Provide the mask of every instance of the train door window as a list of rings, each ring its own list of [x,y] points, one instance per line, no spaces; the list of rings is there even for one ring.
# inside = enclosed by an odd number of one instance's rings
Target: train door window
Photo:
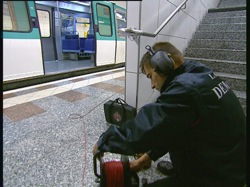
[[[41,37],[50,37],[51,33],[50,35],[50,15],[48,11],[41,10],[37,10],[37,11],[39,22],[41,34]]]
[[[30,26],[29,17],[27,9],[26,2],[24,1],[3,1],[3,30],[10,31],[30,31]]]
[[[62,13],[62,11],[60,15],[61,17],[61,33],[64,38],[65,35],[72,34],[74,33],[74,15],[71,13]]]
[[[124,38],[124,36],[123,36],[118,32],[120,28],[125,28],[127,27],[126,18],[126,14],[123,12],[117,9],[115,11],[116,27],[117,36],[120,38]]]
[[[100,35],[105,36],[110,36],[112,35],[111,20],[111,12],[109,7],[104,5],[98,4],[97,5],[97,17],[99,32]]]
[[[79,37],[82,38],[84,37],[85,39],[87,36],[87,35],[90,25],[89,26],[90,21],[89,18],[81,17],[81,15],[76,15],[76,30],[79,34]]]

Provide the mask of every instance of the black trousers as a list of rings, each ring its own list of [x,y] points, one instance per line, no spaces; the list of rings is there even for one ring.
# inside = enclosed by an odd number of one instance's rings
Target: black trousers
[[[183,179],[182,179],[179,177],[175,175],[171,176],[169,176],[165,178],[157,180],[151,183],[145,185],[142,187],[146,186],[144,187],[188,187],[190,186],[186,183],[184,183]]]

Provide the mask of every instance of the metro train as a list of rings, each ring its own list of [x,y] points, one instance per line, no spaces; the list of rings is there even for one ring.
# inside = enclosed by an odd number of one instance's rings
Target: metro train
[[[125,37],[119,34],[118,29],[126,27],[126,8],[109,1],[15,1],[3,1],[3,83],[13,82],[21,80],[43,77],[49,74],[54,74],[82,69],[88,67],[93,67],[110,66],[120,64],[124,65],[125,59]],[[66,66],[70,67],[67,70],[62,68]],[[50,71],[51,67],[55,71]]]

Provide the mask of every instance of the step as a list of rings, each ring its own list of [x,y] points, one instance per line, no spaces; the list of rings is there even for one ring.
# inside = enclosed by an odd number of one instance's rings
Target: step
[[[221,77],[221,79],[225,81],[231,88],[231,89],[239,91],[246,92],[246,85],[247,87],[246,80],[246,75],[242,75],[230,74],[219,72],[214,72],[216,75]]]
[[[237,32],[242,31],[246,31],[246,23],[242,23],[226,24],[203,24],[203,23],[199,25],[198,30],[199,31],[221,32],[230,31]]]
[[[226,12],[241,11],[245,11],[246,10],[246,6],[238,6],[236,7],[222,7],[212,8],[208,10],[208,13],[217,12]]]
[[[202,21],[184,53],[185,59],[188,59],[198,61],[209,67],[229,85],[238,98],[246,115],[246,6],[244,1],[238,2],[234,0],[222,0],[220,4],[221,7],[210,9]]]
[[[246,96],[247,98],[246,93],[246,92],[239,91],[235,90],[233,90],[233,91],[239,100],[239,101],[241,104],[244,110],[245,114],[246,114],[247,101],[245,100],[247,100]]]
[[[216,75],[219,76],[230,79],[234,79],[246,81],[246,75],[232,74],[221,72],[215,72]]]
[[[189,44],[189,47],[198,48],[207,48],[224,49],[230,49],[235,50],[233,49],[240,50],[246,50],[246,41],[244,40],[232,40],[214,39],[192,39]]]
[[[246,113],[247,104],[246,97],[246,92],[239,91],[235,90],[233,90],[233,91],[237,97],[240,103],[243,108],[245,115]]]
[[[242,6],[246,6],[246,0],[221,0],[218,6],[219,7],[235,7]]]
[[[243,92],[242,94],[240,91],[233,90],[233,91],[238,99],[239,99],[239,101],[242,107],[245,114],[246,115],[247,108],[247,104],[246,93]]]
[[[246,6],[246,0],[220,0],[220,3],[232,3],[236,2],[240,4],[244,3]]]
[[[244,99],[238,98],[241,105],[245,114],[246,117],[247,114],[247,104],[246,99]]]
[[[219,39],[232,40],[232,38],[235,40],[245,40],[246,42],[246,31],[233,32],[233,31],[218,32],[217,30],[217,32],[207,31],[196,31],[193,37],[195,39]]]
[[[246,24],[246,16],[238,16],[232,17],[234,16],[229,16],[227,17],[206,17],[202,20],[202,24],[226,24],[224,23],[229,24],[244,23]]]
[[[200,48],[190,48],[188,47],[185,52],[185,56],[199,58],[204,58],[220,60],[236,61],[240,61],[245,62],[246,60],[246,50],[236,50],[218,49]]]
[[[205,18],[216,18],[231,17],[246,16],[246,8],[244,9],[232,11],[229,9],[222,9],[216,8],[214,9],[209,9],[207,14],[206,14]]]
[[[246,75],[246,62],[232,61],[219,60],[211,59],[197,58],[185,57],[185,59],[192,60],[200,62],[210,68],[214,71],[219,72],[223,72],[229,74],[233,74]]]
[[[235,94],[238,98],[245,99],[246,101],[246,96],[247,98],[246,93],[246,92],[241,91],[233,90]]]

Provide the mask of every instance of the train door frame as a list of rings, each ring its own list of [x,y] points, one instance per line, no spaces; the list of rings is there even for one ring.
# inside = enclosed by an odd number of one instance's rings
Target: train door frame
[[[53,61],[58,59],[58,55],[57,55],[55,43],[54,36],[54,16],[53,17],[54,12],[53,7],[46,6],[44,5],[36,4],[36,10],[38,18],[39,19],[39,13],[37,12],[41,11],[48,12],[49,18],[49,37],[44,37],[41,30],[40,29],[41,35],[40,33],[42,47],[43,55],[43,63],[45,63],[47,61]],[[39,20],[39,24],[41,25],[41,21]]]
[[[127,24],[124,25],[124,21],[126,24],[126,9],[123,8],[115,4],[114,5],[114,13],[115,23],[116,45],[115,62],[116,63],[120,63],[125,62],[125,45],[126,37],[118,32],[120,28],[126,28],[127,26]],[[118,21],[119,19],[120,21],[120,22]],[[123,14],[125,15],[122,15]],[[123,17],[120,17],[121,16]]]
[[[42,62],[43,60],[41,44],[39,27],[37,18],[37,14],[35,10],[35,3],[32,1],[21,1],[11,2],[6,1],[11,4],[6,6],[18,6],[18,9],[13,10],[13,14],[14,15],[10,14],[11,23],[14,24],[12,29],[3,29],[3,81],[11,81],[15,79],[23,79],[28,77],[44,75],[44,67]],[[29,30],[19,30],[19,24],[18,20],[26,18],[26,16],[27,20],[21,20],[20,22],[29,24]],[[25,13],[20,13],[20,11],[26,11],[27,17]],[[13,29],[16,23],[17,25],[17,29]],[[21,27],[25,27],[22,23]],[[13,15],[16,18],[12,18]]]
[[[114,23],[115,23],[114,18],[114,13],[113,4],[109,2],[103,2],[99,1],[99,2],[92,1],[92,13],[93,17],[94,29],[96,40],[96,66],[111,64],[115,64],[115,56],[116,50],[115,52],[116,39]],[[110,26],[110,30],[106,29],[108,25]],[[102,12],[101,11],[102,6],[103,7]]]
[[[50,35],[50,47],[54,49],[48,50],[48,46],[46,42],[46,38],[41,37],[43,50],[43,56],[45,57],[43,63],[46,67],[46,62],[53,61],[51,65],[52,66],[57,68],[57,61],[59,61],[58,66],[60,68],[62,67],[64,63],[67,63],[66,60],[74,61],[78,61],[81,53],[82,56],[89,56],[89,54],[85,55],[81,47],[82,43],[83,43],[80,34],[76,34],[77,28],[77,22],[76,24],[77,15],[79,15],[78,18],[83,17],[89,20],[88,26],[93,29],[93,26],[91,12],[91,4],[69,1],[71,2],[64,2],[56,1],[52,2],[46,1],[38,1],[34,4],[36,4],[36,10],[49,11],[49,15],[50,17],[49,22],[51,34]],[[66,31],[69,37],[70,34],[73,38],[69,40],[65,41],[65,35],[63,35],[63,23],[62,14],[72,17],[69,27],[67,31]],[[90,60],[94,66],[95,62],[94,58]],[[60,72],[62,71],[60,69],[57,71],[53,71],[53,73]],[[48,55],[48,53],[52,53],[53,50],[53,55]],[[68,32],[71,28],[72,28],[72,32]],[[48,56],[53,56],[49,58],[47,58]],[[69,69],[68,71],[73,71]]]

